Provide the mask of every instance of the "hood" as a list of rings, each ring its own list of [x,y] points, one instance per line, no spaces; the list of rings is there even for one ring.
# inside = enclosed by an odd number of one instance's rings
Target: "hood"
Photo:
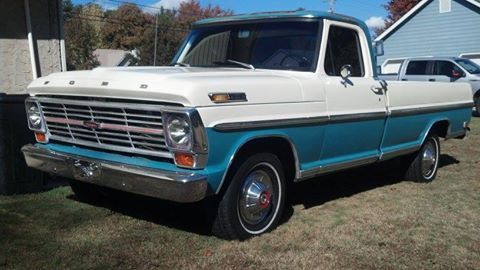
[[[229,68],[160,67],[124,67],[122,68],[99,68],[89,71],[80,71],[56,73],[38,79],[31,83],[28,89],[30,95],[53,95],[86,96],[110,98],[121,98],[147,100],[181,104],[182,106],[196,107],[211,106],[215,105],[209,98],[208,94],[218,92],[242,92],[246,94],[249,104],[289,102],[298,102],[304,99],[299,81],[283,72]]]

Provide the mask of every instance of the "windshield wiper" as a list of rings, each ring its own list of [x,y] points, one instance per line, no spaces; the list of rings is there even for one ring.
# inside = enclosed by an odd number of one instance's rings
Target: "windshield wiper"
[[[187,67],[191,67],[191,65],[186,63],[178,62],[177,62],[172,65],[174,66],[178,66]]]
[[[242,67],[253,70],[255,70],[255,67],[251,64],[249,64],[233,60],[229,59],[227,59],[226,62],[230,63],[235,64]]]

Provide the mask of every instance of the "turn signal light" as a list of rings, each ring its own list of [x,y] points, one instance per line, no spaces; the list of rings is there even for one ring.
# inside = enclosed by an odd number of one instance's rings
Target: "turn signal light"
[[[42,143],[46,143],[47,141],[46,135],[43,133],[35,132],[35,137],[37,141]]]
[[[210,97],[211,101],[215,102],[213,103],[218,103],[227,102],[231,99],[230,98],[228,94],[218,93],[220,94],[211,94]]]
[[[177,165],[185,167],[194,167],[195,161],[195,159],[193,155],[192,154],[180,153],[175,153],[175,161]]]

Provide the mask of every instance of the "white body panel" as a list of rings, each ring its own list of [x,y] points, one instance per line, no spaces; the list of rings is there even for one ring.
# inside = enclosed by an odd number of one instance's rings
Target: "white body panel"
[[[220,123],[317,117],[347,114],[385,112],[394,108],[427,107],[436,104],[452,104],[471,101],[471,94],[466,95],[467,84],[407,82],[389,82],[387,94],[376,94],[371,89],[380,86],[379,82],[373,79],[373,66],[370,60],[370,53],[366,38],[361,28],[345,23],[324,20],[323,38],[327,36],[330,25],[336,25],[356,29],[359,34],[366,74],[361,78],[351,78],[352,85],[343,86],[341,77],[330,77],[326,75],[323,66],[326,42],[321,45],[317,72],[276,71],[268,70],[250,70],[239,68],[140,67],[106,68],[98,68],[91,71],[68,72],[53,74],[36,80],[30,85],[28,90],[31,95],[54,95],[83,96],[142,100],[181,104],[182,106],[198,108],[205,126],[210,127]],[[246,94],[248,102],[216,104],[211,101],[208,94],[217,92],[241,92]]]

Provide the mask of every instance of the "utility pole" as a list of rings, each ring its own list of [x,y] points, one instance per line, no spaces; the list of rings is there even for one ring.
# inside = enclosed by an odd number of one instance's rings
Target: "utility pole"
[[[154,14],[156,14],[155,19],[155,32],[154,49],[154,61],[153,65],[156,66],[157,60],[157,47],[158,31],[158,11]]]
[[[334,10],[335,0],[330,0],[329,3],[330,3],[330,7],[329,11],[330,13],[334,13]]]

